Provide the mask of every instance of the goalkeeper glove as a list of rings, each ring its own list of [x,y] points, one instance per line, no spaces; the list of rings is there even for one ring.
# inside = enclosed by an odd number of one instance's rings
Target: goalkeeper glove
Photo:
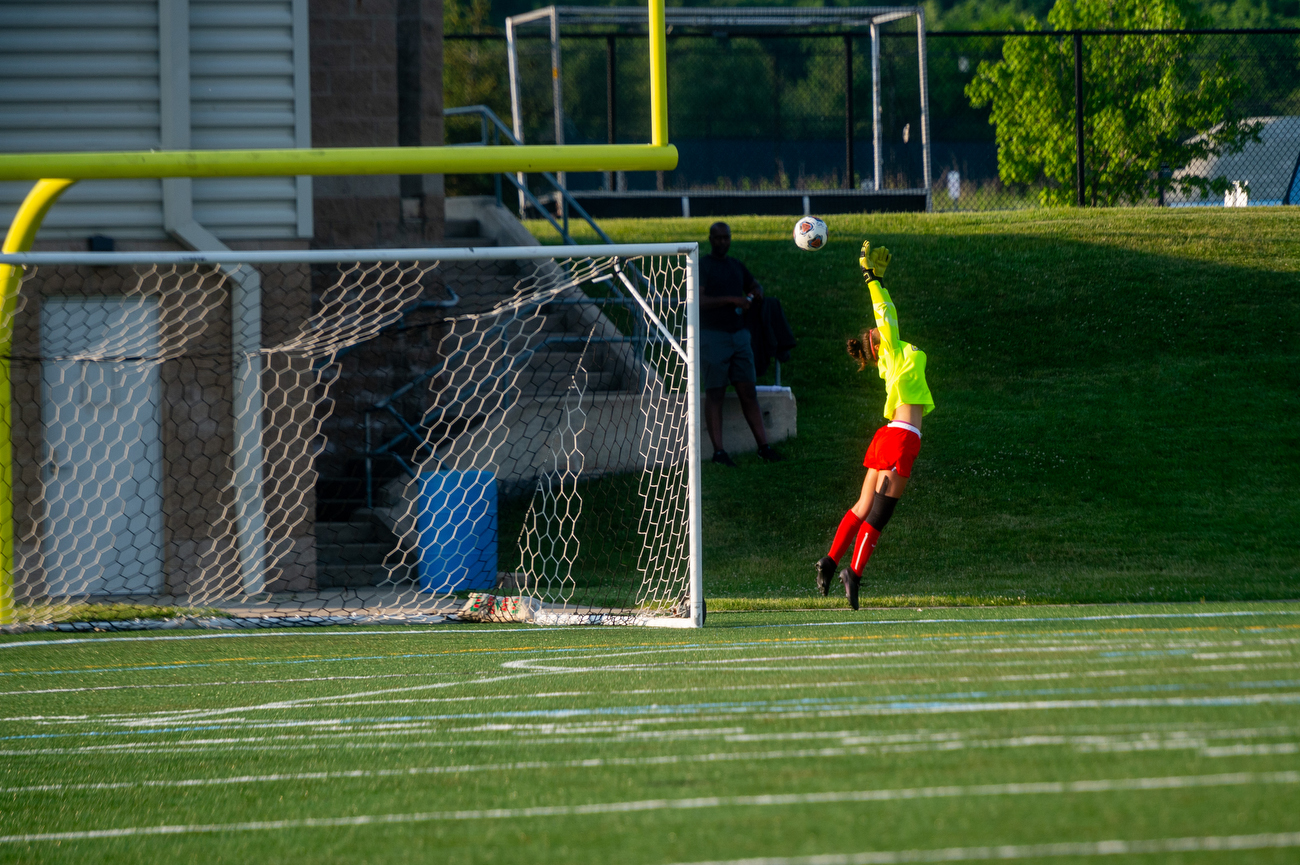
[[[888,249],[884,247],[872,248],[870,241],[863,241],[859,261],[865,280],[882,278],[891,260],[891,255]]]

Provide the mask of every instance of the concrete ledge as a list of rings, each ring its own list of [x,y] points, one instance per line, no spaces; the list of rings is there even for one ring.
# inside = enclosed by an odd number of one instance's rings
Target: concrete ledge
[[[770,445],[797,436],[797,403],[789,387],[759,386],[756,391],[763,416],[764,428]],[[731,453],[748,453],[757,451],[757,444],[742,413],[738,396],[729,388],[726,394],[723,409],[723,448]],[[701,418],[701,440],[703,457],[707,460],[711,453],[711,444]]]

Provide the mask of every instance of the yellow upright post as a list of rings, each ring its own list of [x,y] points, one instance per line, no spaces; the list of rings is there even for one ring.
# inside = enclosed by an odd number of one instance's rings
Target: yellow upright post
[[[14,504],[15,474],[12,445],[12,418],[11,365],[13,322],[23,270],[20,266],[0,264],[0,625],[14,621],[14,563],[15,559]],[[7,254],[29,251],[39,228],[48,211],[62,193],[77,181],[68,179],[42,179],[36,183],[25,199],[10,225],[2,250]]]
[[[651,110],[651,146],[661,147],[668,145],[667,74],[666,51],[666,25],[664,0],[649,0],[649,18],[648,27]]]

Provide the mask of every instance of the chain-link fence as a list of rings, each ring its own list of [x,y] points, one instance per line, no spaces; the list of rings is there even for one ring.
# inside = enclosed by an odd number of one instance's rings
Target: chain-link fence
[[[936,32],[927,35],[933,208],[937,210],[1006,209],[1050,204],[1143,205],[1300,204],[1300,30]],[[615,176],[570,173],[569,188],[683,189],[702,190],[872,188],[877,184],[870,41],[866,33],[799,33],[671,33],[668,44],[670,137],[682,156],[676,171]],[[588,34],[563,40],[564,143],[635,142],[649,139],[647,47],[643,35]],[[923,186],[920,98],[916,38],[911,24],[881,27],[879,189],[903,189]],[[451,36],[448,57],[470,56],[454,73],[459,84],[448,94],[449,106],[470,93],[507,117],[510,109],[504,43],[496,38],[463,41]],[[524,139],[531,144],[556,141],[548,40],[523,38],[520,47]],[[478,130],[449,123],[450,141],[477,139]],[[452,191],[476,191],[485,181],[454,179]]]

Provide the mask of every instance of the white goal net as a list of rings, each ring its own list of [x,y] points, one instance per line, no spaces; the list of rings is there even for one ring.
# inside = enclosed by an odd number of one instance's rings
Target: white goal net
[[[76,603],[174,606],[215,625],[439,620],[443,617],[559,623],[702,625],[697,387],[693,360],[697,255],[694,243],[588,247],[184,253],[38,253],[4,258],[27,268],[9,318],[12,464],[12,551],[2,589],[17,621],[51,622]]]

